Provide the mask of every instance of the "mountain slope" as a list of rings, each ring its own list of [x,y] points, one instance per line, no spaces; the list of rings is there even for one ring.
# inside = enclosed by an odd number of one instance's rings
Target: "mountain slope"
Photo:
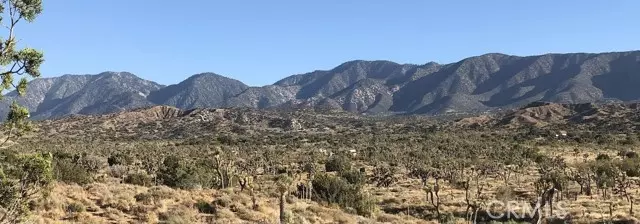
[[[551,54],[524,57],[493,53],[468,58],[455,63],[441,65],[433,62],[422,65],[403,64],[387,61],[350,61],[328,70],[290,76],[267,86],[259,87],[250,87],[237,80],[210,73],[197,74],[178,84],[164,87],[152,82],[140,79],[129,73],[108,72],[97,75],[64,76],[56,78],[37,79],[29,83],[28,95],[17,100],[30,108],[36,118],[48,118],[74,114],[98,114],[154,105],[168,105],[183,109],[233,107],[272,108],[324,108],[330,110],[340,109],[351,112],[373,114],[396,114],[400,113],[421,114],[463,113],[516,108],[538,101],[563,103],[626,102],[640,100],[640,94],[640,50],[631,52]],[[8,93],[2,111],[15,97],[15,93]]]
[[[468,111],[473,108],[480,110],[499,108],[511,108],[537,101],[546,101],[562,103],[578,103],[597,102],[612,98],[623,101],[630,101],[640,98],[640,93],[630,86],[640,84],[640,51],[628,52],[593,54],[552,54],[528,57],[520,57],[497,54],[490,54],[466,59],[460,62],[444,66],[440,71],[423,77],[410,83],[394,95],[394,105],[390,110],[426,113],[440,113],[448,110],[463,111]],[[443,106],[443,99],[445,103],[449,97],[457,101]]]
[[[306,103],[317,104],[329,101],[334,102],[339,105],[345,110],[353,112],[370,112],[385,112],[391,105],[391,96],[394,90],[411,80],[411,76],[415,74],[419,66],[407,64],[403,65],[388,61],[363,61],[359,60],[347,62],[333,69],[326,71],[316,71],[309,73],[287,77],[270,86],[253,88],[234,97],[229,102],[229,106],[237,106],[242,104],[237,102],[276,102],[280,104],[290,101],[302,100]],[[251,104],[259,108],[278,106],[273,103]],[[433,63],[425,66],[430,67],[439,65]]]
[[[42,78],[33,80],[28,84],[27,93],[24,97],[16,97],[15,91],[7,94],[8,98],[3,101],[2,109],[6,110],[6,104],[15,99],[29,108],[34,119],[43,119],[59,117],[74,114],[102,114],[153,105],[152,103],[146,100],[146,95],[163,87],[157,83],[141,79],[130,73],[124,72],[105,72],[95,75],[69,75],[53,78]],[[7,111],[2,111],[3,116]]]
[[[152,102],[156,104],[175,106],[179,108],[188,109],[208,107],[220,107],[224,106],[227,99],[240,93],[250,87],[239,81],[212,73],[202,73],[193,76],[178,84],[169,86],[160,90],[151,93],[148,98]]]
[[[634,86],[640,85],[640,51],[592,54],[583,53],[563,54],[551,54],[523,57],[494,53],[468,58],[455,63],[443,65],[431,62],[423,65],[404,65],[386,61],[350,61],[330,70],[291,76],[281,80],[270,86],[254,88],[249,92],[240,94],[230,101],[230,106],[243,105],[236,102],[282,102],[288,100],[296,100],[311,104],[329,101],[337,103],[342,109],[353,112],[378,113],[392,112],[397,113],[437,114],[448,112],[472,112],[490,110],[500,108],[515,108],[536,101],[544,101],[564,103],[579,103],[598,102],[610,99],[622,101],[630,101],[640,99],[640,91],[635,91]],[[281,87],[288,87],[286,94],[273,94],[273,90]],[[257,104],[248,104],[259,108],[277,106],[272,103]]]
[[[15,100],[20,104],[28,108],[33,114],[40,109],[44,111],[44,108],[51,108],[63,99],[72,95],[80,90],[92,79],[92,75],[64,75],[64,76],[52,78],[42,78],[36,79],[28,83],[27,94],[21,97],[17,97],[17,92],[13,91],[5,95],[5,99],[0,104],[0,116],[6,116],[9,103]]]
[[[629,133],[640,128],[640,103],[593,103],[571,104],[564,104],[544,102],[534,102],[521,108],[508,110],[499,113],[488,115],[482,115],[475,117],[468,117],[460,119],[454,123],[457,127],[512,128],[529,128],[533,127],[544,128],[551,130],[564,130],[568,131],[579,130],[589,130],[604,133],[614,132],[625,133]]]

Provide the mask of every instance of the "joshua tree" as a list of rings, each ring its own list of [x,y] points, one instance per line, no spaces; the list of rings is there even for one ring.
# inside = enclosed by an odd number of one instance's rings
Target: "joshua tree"
[[[385,188],[390,186],[397,181],[397,177],[395,177],[396,169],[396,168],[391,166],[385,165],[380,165],[375,167],[373,171],[373,177],[371,178],[372,182],[375,182],[377,187],[385,187]]]
[[[230,186],[235,172],[235,160],[231,159],[227,152],[223,151],[219,146],[214,152],[214,167],[217,173],[219,181],[219,188],[224,189]]]
[[[477,217],[477,213],[480,208],[483,193],[485,185],[481,181],[489,175],[494,172],[495,168],[491,164],[484,161],[477,161],[476,164],[479,164],[474,167],[469,172],[465,174],[465,181],[462,182],[462,187],[465,191],[465,201],[467,205],[467,209],[466,212],[468,220],[472,222],[474,215]],[[471,190],[475,187],[474,191]]]
[[[555,157],[553,158],[547,158],[540,160],[537,164],[540,177],[535,184],[539,197],[536,204],[540,206],[537,214],[536,215],[539,223],[542,218],[542,211],[548,203],[552,216],[553,214],[553,208],[554,196],[561,193],[563,191],[567,184],[568,179],[566,175],[566,164],[561,157]]]
[[[621,196],[624,197],[627,202],[630,203],[630,207],[629,214],[630,216],[634,216],[634,200],[633,196],[629,191],[638,185],[638,181],[633,179],[632,178],[628,176],[626,172],[619,172],[619,174],[615,181],[615,186],[613,189],[613,193]]]
[[[434,205],[434,207],[438,221],[439,220],[441,216],[440,210],[441,202],[439,194],[440,190],[440,178],[434,178],[436,183],[432,186],[428,186],[424,188],[426,195],[427,193],[427,198],[430,202],[433,207]]]
[[[282,224],[286,223],[287,218],[285,213],[285,209],[286,197],[290,190],[293,183],[293,179],[287,175],[283,174],[277,177],[276,182],[277,188],[279,195],[279,202],[280,214],[279,212],[280,223]]]

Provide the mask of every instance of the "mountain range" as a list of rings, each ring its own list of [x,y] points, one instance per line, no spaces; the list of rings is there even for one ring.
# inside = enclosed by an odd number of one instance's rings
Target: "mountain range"
[[[166,86],[140,78],[128,72],[106,72],[95,75],[67,75],[51,78],[39,78],[29,82],[26,96],[20,97],[14,92],[6,94],[3,104],[16,100],[29,108],[34,119],[56,118],[74,114],[102,114],[155,105],[167,105],[183,109],[233,107],[267,108],[299,106],[330,109],[369,114],[432,114],[478,112],[517,107],[538,101],[563,103],[624,102],[640,100],[640,51],[623,52],[550,54],[522,57],[495,53],[467,58],[455,63],[443,64],[432,62],[421,65],[396,63],[389,61],[349,61],[329,70],[321,70],[287,77],[270,85],[259,87],[251,87],[237,80],[212,73],[203,73],[195,75],[178,84]],[[8,105],[0,105],[0,110],[6,110]]]

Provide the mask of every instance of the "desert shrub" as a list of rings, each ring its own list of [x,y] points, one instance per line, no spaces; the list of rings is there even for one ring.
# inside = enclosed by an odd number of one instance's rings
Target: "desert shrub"
[[[595,137],[597,144],[604,145],[606,145],[611,144],[615,142],[615,138],[610,134],[600,134],[602,135],[598,135]]]
[[[315,162],[311,161],[309,161],[304,163],[302,170],[303,171],[307,173],[313,174],[317,172],[318,170],[318,168]]]
[[[631,159],[635,158],[639,158],[639,154],[634,151],[628,150],[621,150],[618,155],[621,157]]]
[[[215,214],[216,212],[216,208],[209,203],[205,201],[200,200],[194,205],[198,210],[200,213],[209,214]]]
[[[233,202],[232,202],[230,198],[226,197],[222,197],[215,199],[213,202],[214,205],[222,207],[230,207]]]
[[[627,134],[627,135],[623,141],[620,142],[624,145],[634,145],[638,142],[637,137],[633,134]]]
[[[443,216],[439,219],[440,223],[446,223],[444,224],[452,223],[450,224],[457,223],[459,222],[456,222],[456,218],[455,214],[451,213],[445,213],[447,214],[443,214]]]
[[[495,194],[497,199],[505,202],[507,201],[514,200],[515,194],[513,188],[509,186],[501,186],[497,188]]]
[[[66,206],[66,212],[70,214],[75,214],[84,212],[86,210],[85,206],[79,203],[75,202],[71,203]]]
[[[392,185],[393,183],[397,182],[398,178],[395,175],[397,171],[396,167],[384,165],[379,165],[374,168],[373,173],[373,177],[371,178],[372,182],[376,183],[377,188],[378,187],[388,187]]]
[[[340,176],[342,178],[348,182],[349,184],[360,187],[361,186],[365,184],[366,184],[366,178],[365,174],[361,172],[356,170],[351,170],[353,171],[346,171],[341,173]]]
[[[640,159],[638,158],[629,158],[622,160],[619,165],[621,171],[625,172],[627,176],[632,177],[640,177]]]
[[[347,181],[339,177],[332,176],[324,174],[322,174],[315,177],[312,182],[314,194],[317,200],[329,203],[330,204],[339,204],[348,191],[349,192],[351,187]]]
[[[357,214],[370,217],[375,209],[375,202],[370,198],[361,192],[359,187],[349,183],[350,182],[342,178],[325,174],[315,176],[313,182],[314,200],[331,204],[336,204],[345,209],[353,209]]]
[[[24,218],[28,216],[30,211],[36,207],[35,203],[37,198],[47,197],[51,191],[51,185],[53,181],[52,155],[47,153],[43,154],[18,154],[6,149],[0,151],[0,213],[2,217],[0,223],[22,223]]]
[[[92,173],[96,173],[101,170],[105,168],[107,164],[103,158],[95,155],[85,154],[81,156],[76,160],[76,163],[80,165],[89,172]]]
[[[171,189],[167,187],[159,186],[154,187],[150,188],[148,192],[155,198],[158,200],[162,200],[169,199],[175,196],[175,192]]]
[[[123,179],[129,172],[129,168],[127,166],[121,165],[113,165],[115,166],[110,166],[108,169],[108,175],[115,178],[119,179]]]
[[[157,186],[149,189],[148,192],[135,195],[134,197],[137,202],[142,202],[146,204],[154,204],[159,202],[174,197],[174,193],[173,190],[167,187],[161,186]]]
[[[179,185],[180,180],[185,173],[184,169],[184,165],[182,163],[181,158],[175,156],[171,156],[166,158],[165,159],[157,174],[160,180],[166,185],[171,187],[175,187]]]
[[[615,182],[615,177],[619,174],[619,170],[617,166],[614,161],[606,160],[596,160],[590,164],[591,168],[594,172],[595,176],[594,178],[596,186],[599,188],[603,188],[609,186],[614,186]]]
[[[134,197],[136,201],[137,202],[150,203],[154,202],[154,199],[152,195],[148,193],[141,193],[134,196]]]
[[[611,157],[609,155],[605,154],[600,154],[596,157],[596,161],[607,161],[611,160]]]
[[[154,185],[154,181],[152,177],[151,176],[147,174],[142,172],[137,172],[139,173],[133,173],[128,175],[124,180],[125,183],[130,184],[142,186],[150,186]]]
[[[70,184],[74,183],[76,184],[83,185],[91,183],[93,180],[93,174],[89,172],[86,168],[70,159],[64,159],[54,158],[53,163],[53,170],[54,178],[59,181]]]
[[[166,186],[184,189],[192,189],[200,187],[210,188],[217,185],[217,177],[213,168],[205,166],[208,164],[202,162],[198,163],[190,163],[180,158],[172,156],[165,159],[162,166],[158,172],[158,177]]]
[[[107,161],[109,166],[122,165],[127,166],[132,164],[134,160],[134,158],[130,155],[128,153],[116,152],[108,157]]]
[[[71,220],[78,220],[79,218],[80,213],[82,213],[86,210],[84,205],[81,204],[76,202],[74,202],[69,204],[65,207],[65,209],[67,214]]]
[[[326,162],[325,167],[326,172],[342,172],[351,170],[351,159],[345,155],[334,155]]]
[[[545,155],[540,153],[535,153],[537,154],[532,155],[532,159],[535,163],[540,164],[545,162],[551,159],[549,157]]]
[[[162,213],[159,215],[159,219],[161,223],[172,224],[186,224],[195,223],[196,221],[196,214],[192,213],[189,209],[181,208],[179,209],[173,209],[167,212]]]
[[[356,214],[368,217],[372,217],[375,211],[376,207],[376,203],[375,199],[372,198],[361,192],[357,192],[356,194],[355,192],[353,199],[349,202],[345,204],[345,206],[349,206],[355,210]]]

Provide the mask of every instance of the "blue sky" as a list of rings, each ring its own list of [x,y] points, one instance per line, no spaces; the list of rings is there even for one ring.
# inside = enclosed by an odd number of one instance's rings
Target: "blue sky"
[[[402,63],[422,64],[431,61],[449,63],[471,56],[494,52],[521,55],[542,54],[552,52],[599,52],[637,50],[639,41],[640,1],[632,0],[598,1],[580,0],[544,0],[528,1],[506,0],[444,0],[438,1],[416,0],[392,1],[384,0],[333,0],[311,1],[290,0],[254,1],[240,0],[226,1],[204,0],[164,1],[152,0],[45,0],[43,14],[32,24],[21,23],[16,31],[21,44],[43,50],[47,59],[41,70],[46,78],[66,74],[93,74],[105,71],[129,71],[141,77],[165,84],[173,84],[199,72],[213,72],[240,80],[251,85],[270,84],[286,76],[318,70],[330,69],[348,60],[390,60]]]

